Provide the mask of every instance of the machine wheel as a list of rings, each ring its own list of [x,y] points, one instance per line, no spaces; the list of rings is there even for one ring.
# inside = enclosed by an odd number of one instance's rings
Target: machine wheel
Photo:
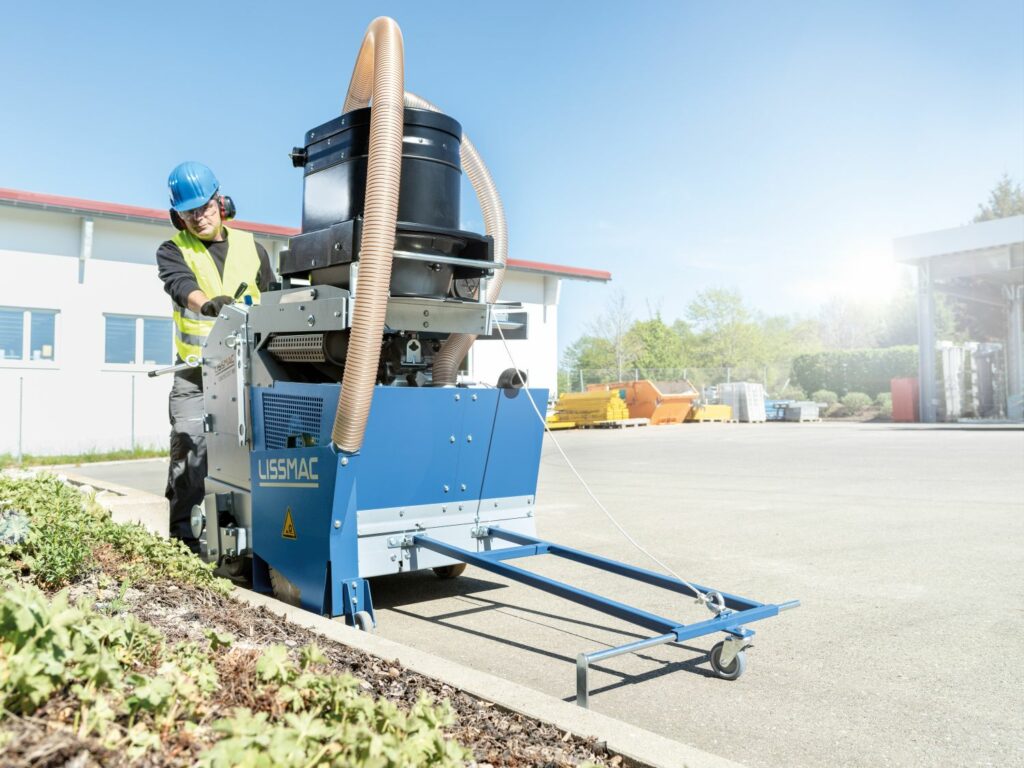
[[[354,616],[355,626],[358,630],[370,633],[374,632],[375,628],[373,620],[368,611],[357,611]]]
[[[436,576],[441,579],[452,579],[458,577],[466,570],[467,564],[465,563],[459,563],[450,565],[437,567],[432,569]]]
[[[745,651],[740,651],[728,666],[721,665],[721,656],[724,646],[724,642],[719,642],[713,646],[709,654],[709,659],[712,669],[719,678],[726,680],[736,680],[745,672],[746,666],[746,656]]]

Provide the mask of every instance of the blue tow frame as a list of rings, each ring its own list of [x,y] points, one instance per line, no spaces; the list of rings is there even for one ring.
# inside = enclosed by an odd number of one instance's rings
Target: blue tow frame
[[[698,593],[681,581],[650,571],[515,532],[494,526],[478,531],[478,537],[502,539],[519,546],[473,552],[436,540],[424,534],[412,537],[412,545],[425,548],[646,628],[662,634],[622,646],[579,655],[577,659],[577,703],[585,708],[588,704],[588,670],[590,663],[664,643],[679,642],[721,631],[744,641],[755,635],[744,624],[776,616],[781,611],[797,607],[800,601],[794,600],[779,604],[766,604],[694,584],[702,593],[717,592],[723,598],[724,608],[714,618],[687,625],[548,578],[509,564],[505,560],[548,554],[570,560],[655,586],[696,598]]]

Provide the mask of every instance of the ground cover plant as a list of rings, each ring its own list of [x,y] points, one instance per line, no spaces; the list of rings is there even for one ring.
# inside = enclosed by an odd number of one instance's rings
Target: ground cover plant
[[[115,524],[95,501],[51,475],[0,474],[0,764],[5,766],[110,765],[289,766],[399,766],[619,764],[602,746],[506,712],[435,681],[328,640],[229,598],[231,586],[178,544],[155,537],[138,526]]]

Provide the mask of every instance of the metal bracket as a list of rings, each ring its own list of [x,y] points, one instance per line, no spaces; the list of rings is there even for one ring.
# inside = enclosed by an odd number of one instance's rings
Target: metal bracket
[[[723,667],[729,667],[740,652],[752,645],[746,637],[739,637],[730,634],[725,638],[720,656],[720,662]]]
[[[388,536],[387,543],[388,548],[401,548],[405,549],[414,547],[415,545],[412,536],[408,535],[402,536]]]
[[[472,538],[479,539],[487,539],[492,537],[490,527],[486,526],[476,526],[471,529],[470,534]]]
[[[247,447],[249,435],[246,402],[249,365],[249,347],[246,327],[245,326],[235,335],[236,377],[236,396],[238,427],[238,446]]]
[[[229,541],[224,543],[224,554],[227,556],[240,556],[249,553],[248,540],[248,534],[247,529],[233,526],[229,526],[221,529],[222,536],[226,539],[234,539],[233,543]]]

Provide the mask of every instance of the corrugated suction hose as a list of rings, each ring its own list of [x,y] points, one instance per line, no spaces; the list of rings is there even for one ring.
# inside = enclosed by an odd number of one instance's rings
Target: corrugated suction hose
[[[493,238],[495,260],[504,266],[507,262],[508,244],[508,231],[502,201],[488,169],[468,136],[463,134],[461,144],[461,164],[473,187],[480,205],[485,225],[485,233]],[[454,385],[457,380],[459,366],[476,339],[475,334],[452,334],[433,359],[433,381],[435,386]],[[488,281],[487,302],[492,303],[497,302],[505,277],[506,269],[496,270],[495,276]],[[442,112],[437,106],[415,94],[405,92],[405,106]]]
[[[372,104],[368,164],[360,259],[352,325],[341,393],[332,432],[332,442],[341,451],[356,452],[361,448],[377,376],[388,297],[397,219],[401,172],[404,110],[404,55],[402,34],[396,22],[389,17],[378,17],[369,25],[359,52],[342,111],[346,113]]]

